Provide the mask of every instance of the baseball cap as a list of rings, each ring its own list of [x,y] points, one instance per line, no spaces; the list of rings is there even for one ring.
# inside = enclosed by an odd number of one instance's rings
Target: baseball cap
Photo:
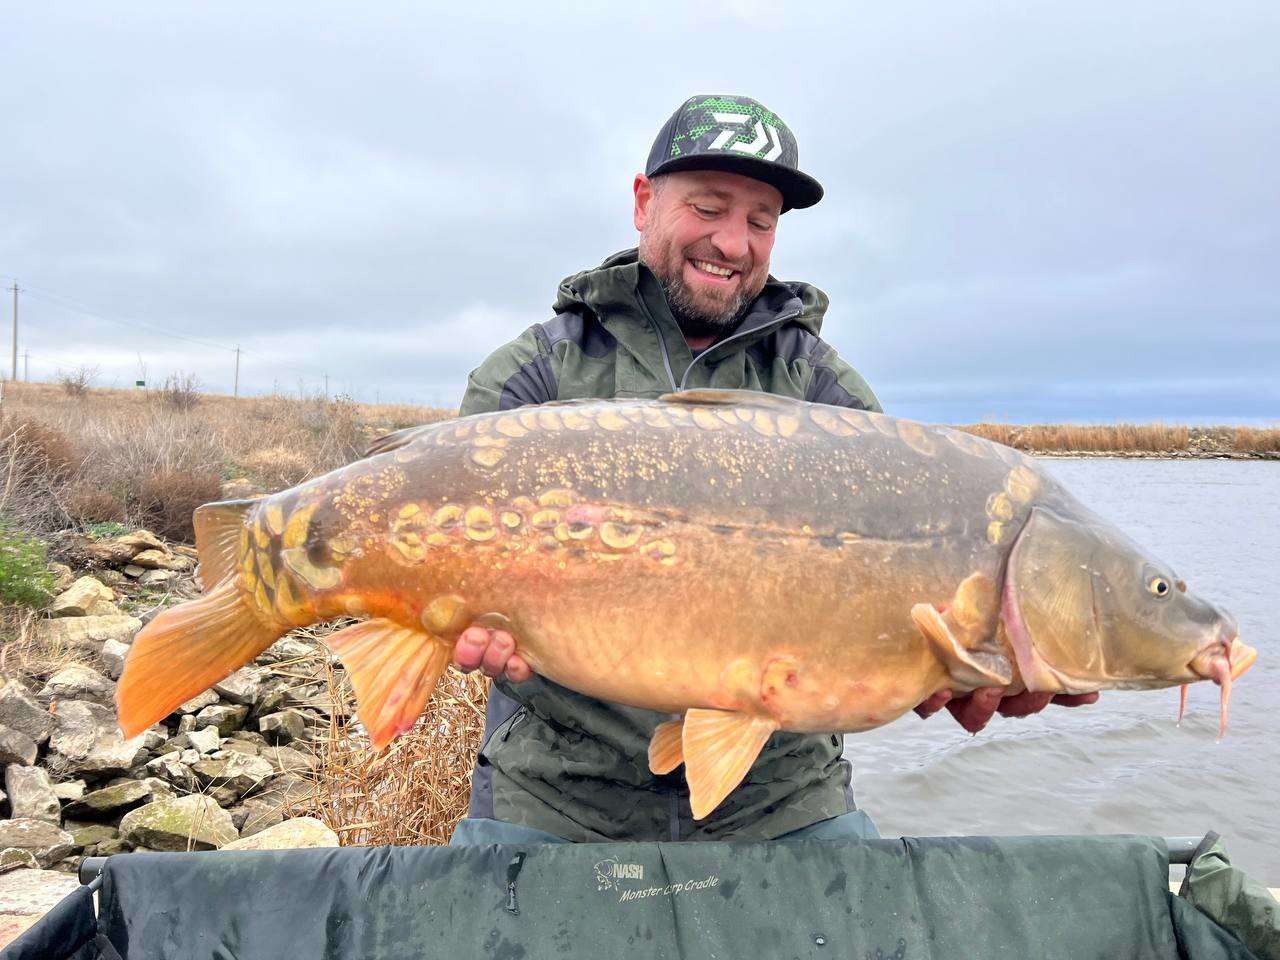
[[[687,99],[662,127],[651,149],[645,171],[647,177],[684,170],[710,169],[736,173],[762,181],[777,188],[783,196],[782,211],[813,206],[823,197],[823,189],[816,179],[798,170],[798,148],[794,135],[778,116],[752,98],[731,95],[700,95]]]

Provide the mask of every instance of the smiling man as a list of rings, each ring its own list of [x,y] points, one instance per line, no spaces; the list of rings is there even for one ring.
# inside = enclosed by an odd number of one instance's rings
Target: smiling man
[[[552,320],[534,325],[472,372],[460,412],[465,415],[575,398],[654,398],[675,390],[701,387],[757,390],[814,402],[880,411],[869,385],[818,336],[828,302],[821,290],[807,283],[777,281],[768,271],[781,214],[816,204],[824,194],[818,182],[799,170],[795,136],[775,114],[750,98],[719,95],[689,98],[666,122],[654,143],[644,173],[634,177],[634,221],[640,245],[561,282]],[[470,816],[457,827],[452,843],[877,836],[870,820],[854,807],[840,735],[774,734],[742,783],[706,820],[693,821],[683,775],[656,776],[648,770],[648,744],[654,729],[666,716],[588,698],[530,673],[509,634],[477,626],[465,631],[455,646],[455,663],[497,678],[490,695],[484,743],[473,778]],[[1017,715],[1043,708],[1047,699],[1007,698],[1001,707],[1001,690],[985,690],[947,705],[966,729],[979,730],[996,710]],[[950,700],[945,691],[918,710],[926,716]],[[709,598],[708,615],[734,598]],[[744,590],[760,571],[743,571]]]

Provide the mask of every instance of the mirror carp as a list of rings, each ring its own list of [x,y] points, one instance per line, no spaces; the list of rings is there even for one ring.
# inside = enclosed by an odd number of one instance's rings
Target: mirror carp
[[[377,748],[413,726],[450,661],[453,641],[473,622],[505,627],[534,671],[592,697],[680,716],[656,729],[648,754],[655,774],[685,767],[695,818],[704,818],[737,786],[773,732],[856,732],[888,723],[944,688],[959,694],[986,686],[1059,693],[1165,687],[1209,679],[1221,687],[1221,727],[1225,730],[1231,685],[1256,659],[1230,614],[1191,593],[1173,571],[1076,501],[1031,459],[1012,449],[954,430],[876,414],[741,391],[697,390],[650,400],[574,401],[473,416],[400,431],[376,442],[367,458],[264,499],[207,504],[194,515],[204,596],[160,613],[133,642],[116,695],[124,735],[137,734],[244,664],[292,628],[343,617],[361,620],[325,638],[349,672],[363,725]]]

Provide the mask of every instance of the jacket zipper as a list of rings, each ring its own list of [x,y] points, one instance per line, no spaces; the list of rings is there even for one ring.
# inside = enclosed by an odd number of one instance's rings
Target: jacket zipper
[[[678,390],[685,390],[688,377],[700,359],[718,347],[734,340],[760,331],[768,327],[779,325],[799,315],[801,311],[797,309],[791,313],[774,318],[769,324],[747,330],[740,330],[728,337],[709,346],[693,357],[692,361],[682,377]],[[662,344],[664,355],[664,363],[666,362],[665,351],[665,344]],[[668,372],[670,376],[670,367],[668,362]],[[663,339],[659,335],[660,345]]]

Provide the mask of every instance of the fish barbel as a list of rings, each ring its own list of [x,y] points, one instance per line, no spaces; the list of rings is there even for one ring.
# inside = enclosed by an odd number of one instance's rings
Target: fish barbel
[[[325,638],[353,680],[360,719],[378,748],[414,725],[445,668],[458,634],[474,622],[509,628],[525,661],[547,678],[596,698],[682,716],[657,728],[648,755],[655,774],[685,767],[695,817],[702,819],[738,784],[773,732],[859,732],[889,722],[944,688],[959,694],[987,686],[1071,694],[1111,688],[1157,688],[1211,679],[1221,687],[1224,726],[1230,685],[1255,659],[1229,615],[1190,593],[1174,573],[1078,503],[1025,455],[961,432],[865,412],[744,392],[702,390],[652,400],[576,401],[468,417],[398,432],[376,443],[368,458],[267,498],[206,505],[194,517],[205,596],[161,613],[137,635],[116,694],[122,732],[133,736],[239,667],[292,628],[350,615],[362,620]]]

